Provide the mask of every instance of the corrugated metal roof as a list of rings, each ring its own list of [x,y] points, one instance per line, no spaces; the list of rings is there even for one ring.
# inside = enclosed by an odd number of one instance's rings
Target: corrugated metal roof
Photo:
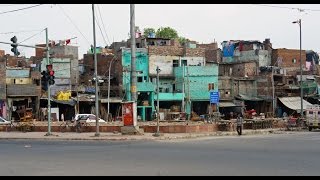
[[[289,108],[298,112],[299,114],[301,110],[301,98],[299,97],[282,97],[280,98],[279,96],[279,99],[283,104]],[[313,105],[312,104],[304,100],[303,101],[303,110],[307,109],[307,106]]]
[[[235,103],[229,102],[219,102],[219,107],[235,107],[238,105],[233,104]]]
[[[240,94],[236,96],[237,98],[248,101],[263,101],[263,99],[256,97],[246,95],[242,94]]]

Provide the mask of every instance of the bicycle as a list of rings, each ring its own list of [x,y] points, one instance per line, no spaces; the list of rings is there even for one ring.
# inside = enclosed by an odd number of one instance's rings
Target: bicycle
[[[66,121],[60,125],[59,128],[60,132],[64,133],[65,132],[69,131],[70,130],[71,132],[75,132],[79,133],[84,132],[89,130],[90,124],[86,122],[80,121],[75,122],[75,124],[74,124],[70,121]]]
[[[74,125],[73,125],[71,121],[67,121],[63,122],[61,125],[60,123],[59,130],[59,131],[63,133],[69,130],[70,128],[72,132],[74,130],[72,129],[76,126]]]
[[[17,131],[18,131],[18,123],[14,124],[14,123],[12,120],[9,125],[8,123],[6,126],[6,132]]]
[[[19,123],[18,124],[18,130],[22,131],[23,132],[31,132],[35,130],[35,124],[31,122],[21,122]]]
[[[84,121],[77,121],[75,127],[76,132],[80,133],[83,132],[87,132],[89,130],[90,124]]]

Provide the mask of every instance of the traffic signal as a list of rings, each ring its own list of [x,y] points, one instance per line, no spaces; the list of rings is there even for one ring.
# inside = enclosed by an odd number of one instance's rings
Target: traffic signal
[[[52,63],[51,65],[47,65],[48,80],[49,84],[50,85],[54,85],[55,84],[54,77],[55,79]]]
[[[14,54],[15,56],[19,56],[20,54],[20,53],[17,48],[18,44],[17,46],[17,37],[15,36],[10,39],[11,40],[13,44],[10,45],[12,46],[11,50]]]
[[[49,77],[47,71],[42,71],[41,74],[42,75],[41,80],[41,88],[45,91],[47,91],[48,87],[48,79]]]

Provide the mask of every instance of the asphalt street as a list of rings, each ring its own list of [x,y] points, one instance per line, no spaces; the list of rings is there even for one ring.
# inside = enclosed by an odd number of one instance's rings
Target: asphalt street
[[[50,140],[46,141],[42,140],[0,140],[0,174],[12,176],[23,175],[77,175],[81,176],[102,175],[150,175],[155,176],[178,175],[229,175],[233,176],[252,175],[320,175],[319,167],[320,157],[320,132],[295,132],[287,134],[253,135],[241,136],[215,137],[209,137],[187,140],[153,141],[58,141]]]

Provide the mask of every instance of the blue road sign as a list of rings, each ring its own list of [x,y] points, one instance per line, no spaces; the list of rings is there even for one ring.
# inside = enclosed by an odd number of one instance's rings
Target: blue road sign
[[[210,103],[215,103],[213,104],[219,103],[219,92],[210,92]]]

